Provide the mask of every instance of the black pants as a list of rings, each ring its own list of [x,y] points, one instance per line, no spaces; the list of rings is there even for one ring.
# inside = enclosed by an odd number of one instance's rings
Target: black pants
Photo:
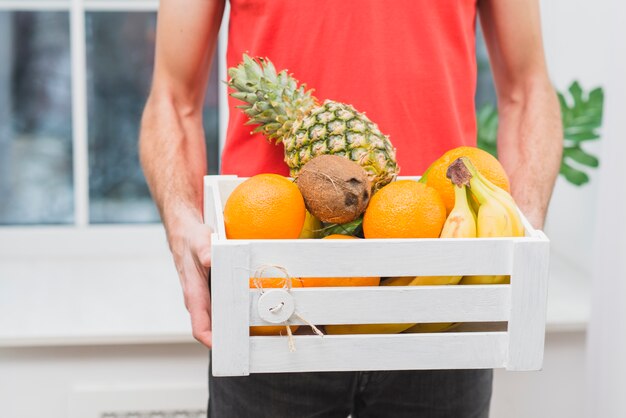
[[[344,418],[351,414],[353,418],[488,418],[492,386],[492,370],[429,370],[424,371],[356,372],[298,373],[272,374],[255,374],[245,377],[213,377],[209,371],[209,398],[208,417],[213,418]]]

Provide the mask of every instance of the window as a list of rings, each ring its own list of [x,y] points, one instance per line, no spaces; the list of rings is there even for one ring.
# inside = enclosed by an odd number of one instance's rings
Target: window
[[[62,11],[0,11],[0,224],[65,224],[73,222],[74,214],[72,153],[69,13]]]
[[[89,224],[151,223],[160,221],[139,165],[137,145],[141,115],[150,86],[153,67],[157,1],[131,0],[108,0],[54,1],[48,0],[12,1],[0,0],[0,225]],[[206,95],[204,122],[210,173],[218,173],[218,81],[216,59]]]

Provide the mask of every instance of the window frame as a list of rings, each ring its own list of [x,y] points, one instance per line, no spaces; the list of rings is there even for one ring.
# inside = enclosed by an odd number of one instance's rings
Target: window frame
[[[72,156],[73,174],[74,222],[66,225],[52,226],[42,225],[22,226],[0,225],[0,242],[5,244],[9,241],[24,240],[24,244],[10,250],[8,246],[0,245],[0,255],[23,253],[32,257],[41,254],[50,254],[50,248],[41,242],[42,237],[49,245],[47,239],[51,231],[56,231],[65,238],[52,253],[60,257],[98,253],[102,255],[103,248],[109,248],[108,253],[112,256],[119,256],[120,252],[113,249],[119,242],[126,242],[130,239],[134,247],[140,246],[154,248],[148,243],[155,238],[163,236],[162,225],[158,223],[132,224],[91,224],[89,218],[89,163],[86,40],[85,18],[87,12],[158,12],[159,0],[0,0],[0,11],[66,11],[69,15],[71,78]],[[220,155],[223,148],[228,117],[227,88],[223,83],[219,83],[219,113],[218,134]],[[220,31],[218,46],[218,79],[226,79],[226,63],[225,54],[227,39],[226,31]],[[227,28],[229,6],[227,3],[222,24],[222,28]],[[150,232],[137,236],[131,233],[138,228]],[[106,240],[94,246],[92,238]],[[108,229],[111,232],[103,235],[102,231]]]

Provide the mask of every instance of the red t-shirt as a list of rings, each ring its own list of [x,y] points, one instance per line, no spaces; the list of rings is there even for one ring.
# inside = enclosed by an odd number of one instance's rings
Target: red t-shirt
[[[475,36],[476,0],[231,0],[231,8],[227,59],[228,67],[238,65],[244,52],[254,56],[268,57],[278,70],[287,69],[297,79],[315,90],[314,95],[321,100],[330,99],[351,104],[377,124],[395,146],[401,175],[419,175],[434,160],[447,150],[462,145],[476,145],[476,129],[474,99],[476,79]],[[229,97],[230,116],[226,142],[222,158],[222,173],[246,176],[267,172],[289,175],[281,146],[270,143],[261,135],[250,135],[251,127],[243,125],[248,118],[236,107],[238,100]]]

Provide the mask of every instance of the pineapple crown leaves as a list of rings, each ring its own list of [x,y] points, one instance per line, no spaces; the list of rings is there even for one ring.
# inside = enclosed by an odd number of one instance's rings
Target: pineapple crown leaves
[[[317,100],[312,94],[312,90],[307,90],[305,84],[301,84],[284,70],[277,72],[272,62],[266,58],[253,58],[244,53],[243,60],[239,65],[228,70],[229,79],[228,84],[234,91],[229,95],[246,103],[238,106],[249,118],[246,125],[259,125],[251,133],[264,133],[268,139],[279,142],[290,133],[294,122],[302,117],[317,105]]]
[[[561,110],[564,135],[564,146],[560,172],[570,183],[579,186],[589,182],[589,175],[582,170],[582,166],[594,168],[599,167],[599,159],[586,151],[581,147],[585,142],[600,139],[599,130],[602,124],[604,97],[603,89],[599,87],[585,93],[578,82],[574,81],[568,88],[567,92],[557,92]],[[488,103],[477,111],[477,125],[478,131],[477,142],[479,147],[495,156],[497,155],[496,143],[498,123],[498,116],[497,109]]]

